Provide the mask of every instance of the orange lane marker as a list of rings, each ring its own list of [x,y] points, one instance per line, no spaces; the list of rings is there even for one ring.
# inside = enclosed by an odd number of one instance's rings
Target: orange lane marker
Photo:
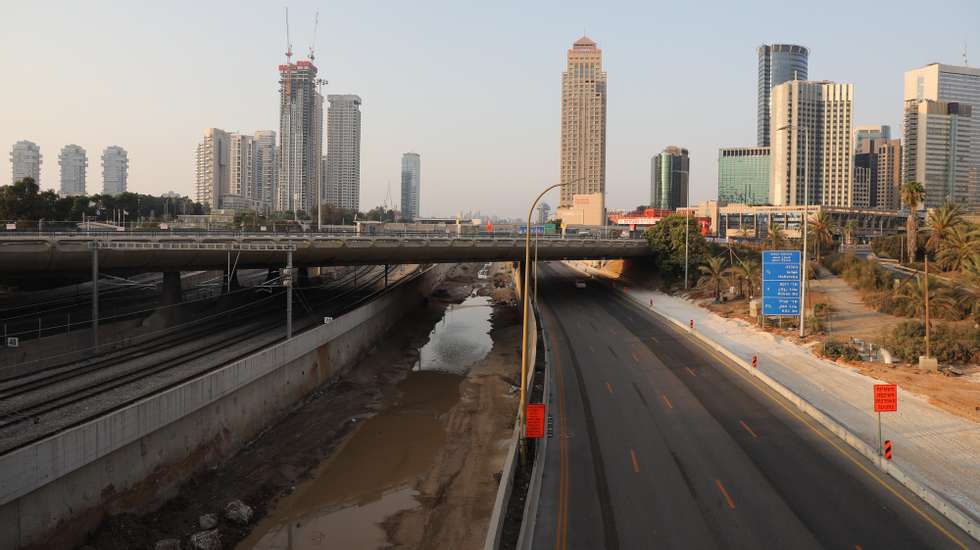
[[[650,338],[650,339],[656,343],[659,343],[659,341],[656,337],[651,335]]]
[[[635,352],[631,353],[634,362],[638,363],[640,362],[638,357]]]
[[[689,374],[693,377],[695,377],[697,376],[695,372],[690,368],[689,367],[685,367],[685,368]]]
[[[731,497],[725,488],[720,480],[716,479],[716,484],[719,490],[726,500],[728,505],[731,509],[735,509],[735,505]]]
[[[635,451],[632,448],[630,451],[633,468],[635,473],[639,473],[640,470]]]
[[[861,545],[857,545],[857,544],[854,546],[855,550],[863,550]]]
[[[740,423],[745,430],[753,436],[753,438],[758,438],[757,434],[743,421],[739,420]]]
[[[608,392],[611,394],[613,393],[613,390],[611,385],[608,381],[606,384]]]
[[[671,402],[668,397],[664,394],[661,395],[663,400],[668,407],[672,409],[673,407]]]

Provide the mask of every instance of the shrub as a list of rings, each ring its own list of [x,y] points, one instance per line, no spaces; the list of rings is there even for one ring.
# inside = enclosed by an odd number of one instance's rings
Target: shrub
[[[937,323],[931,332],[931,353],[942,363],[963,364],[975,361],[980,357],[980,329],[973,327],[960,327],[946,323]],[[886,339],[885,345],[895,356],[908,363],[915,363],[920,355],[925,355],[925,325],[919,321],[904,321],[895,327],[890,337]]]
[[[834,359],[842,357],[846,360],[855,361],[860,359],[860,354],[858,348],[849,343],[832,340],[828,340],[821,345],[820,353],[825,356]]]

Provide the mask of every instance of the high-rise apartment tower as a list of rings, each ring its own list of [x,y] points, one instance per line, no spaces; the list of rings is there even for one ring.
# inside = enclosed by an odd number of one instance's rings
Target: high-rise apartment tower
[[[81,147],[74,144],[64,146],[59,155],[60,177],[60,185],[59,194],[62,196],[77,196],[86,194],[86,181],[87,159],[86,151]]]
[[[361,99],[358,95],[331,95],[327,97],[328,102],[327,121],[327,154],[324,201],[343,208],[359,210],[360,173]]]
[[[573,207],[573,194],[599,194],[602,199],[604,208],[606,145],[606,106],[607,76],[602,67],[602,53],[593,40],[584,36],[575,41],[567,53],[567,66],[562,75],[560,182],[566,185],[561,188],[560,207],[564,208]]]
[[[761,46],[757,49],[758,59],[758,80],[757,145],[761,147],[770,145],[771,92],[774,87],[785,82],[793,80],[808,80],[808,49],[802,46],[790,44],[771,44]]]
[[[278,161],[276,138],[276,132],[271,130],[261,130],[254,133],[254,168],[253,173],[256,198],[262,205],[265,210],[270,209],[275,202],[274,198],[277,187]]]
[[[114,145],[106,148],[102,156],[103,178],[103,194],[112,195],[117,195],[127,192],[128,184],[128,166],[129,164],[127,151],[119,146]]]
[[[410,220],[417,218],[420,214],[420,154],[409,152],[403,154],[402,158],[401,175],[401,214],[403,218]]]
[[[12,183],[15,183],[25,178],[31,177],[36,184],[40,185],[40,169],[42,162],[42,156],[39,148],[34,142],[23,140],[15,143],[11,150],[10,157],[12,168]]]

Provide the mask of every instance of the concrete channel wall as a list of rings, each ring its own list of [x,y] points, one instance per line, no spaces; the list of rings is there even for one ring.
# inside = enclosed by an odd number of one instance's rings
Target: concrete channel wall
[[[406,312],[417,306],[445,272],[438,267],[331,322],[170,389],[0,457],[0,548],[70,548],[82,542],[107,513],[145,511],[174,495],[180,483],[204,467],[230,455],[319,386],[356,364]]]

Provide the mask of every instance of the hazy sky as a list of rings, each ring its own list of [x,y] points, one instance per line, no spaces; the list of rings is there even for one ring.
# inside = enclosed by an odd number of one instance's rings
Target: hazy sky
[[[474,209],[509,216],[520,215],[537,191],[558,178],[560,79],[568,46],[585,32],[599,43],[608,75],[607,189],[610,208],[631,207],[649,201],[650,157],[672,143],[690,149],[693,200],[716,196],[717,150],[723,146],[756,145],[756,46],[768,42],[794,42],[810,47],[810,78],[854,83],[856,124],[888,124],[900,132],[903,71],[935,61],[960,65],[964,40],[980,66],[980,2],[973,0],[938,2],[788,2],[729,0],[713,2],[393,1],[362,0],[339,2],[293,1],[289,3],[294,50],[305,58],[312,36],[314,11],[321,11],[316,63],[329,84],[323,93],[356,93],[362,97],[361,208],[365,210],[384,201],[389,181],[394,201],[399,197],[401,152],[416,151],[422,155],[422,213],[443,216]],[[88,191],[101,191],[100,153],[107,145],[119,144],[130,153],[130,191],[158,194],[170,190],[193,195],[194,150],[205,126],[245,132],[278,128],[278,64],[284,61],[285,41],[282,4],[263,2],[7,2],[0,9],[0,140],[4,184],[10,179],[9,149],[17,139],[30,139],[43,149],[42,188],[58,188],[57,155],[63,145],[76,142],[89,152]]]

